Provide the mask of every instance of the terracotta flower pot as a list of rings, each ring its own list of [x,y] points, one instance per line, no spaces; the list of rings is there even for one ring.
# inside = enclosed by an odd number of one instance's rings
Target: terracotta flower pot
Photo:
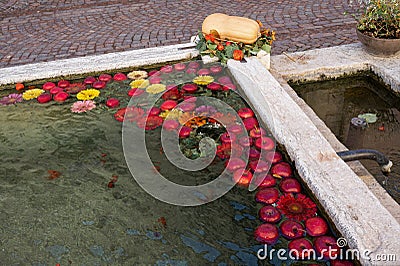
[[[377,56],[386,57],[398,55],[400,54],[400,39],[387,39],[375,38],[364,34],[358,30],[357,31],[357,35],[359,40],[364,46],[366,51],[370,54]]]

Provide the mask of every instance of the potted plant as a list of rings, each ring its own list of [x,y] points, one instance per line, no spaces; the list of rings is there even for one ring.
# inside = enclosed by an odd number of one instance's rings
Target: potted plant
[[[399,0],[369,0],[363,13],[358,20],[357,31],[357,36],[368,52],[374,55],[385,56],[389,56],[397,54],[400,50],[400,5]]]

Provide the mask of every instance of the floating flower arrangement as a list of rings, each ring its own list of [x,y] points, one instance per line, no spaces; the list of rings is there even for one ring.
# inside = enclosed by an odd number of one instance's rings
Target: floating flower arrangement
[[[217,144],[215,162],[224,164],[237,186],[248,187],[252,179],[256,177],[261,181],[255,195],[255,199],[261,206],[258,214],[262,223],[254,230],[255,241],[302,254],[298,260],[310,260],[313,252],[322,258],[317,261],[324,262],[329,260],[324,250],[333,247],[342,250],[336,244],[336,237],[330,230],[327,222],[318,211],[316,203],[305,192],[295,176],[291,165],[284,161],[284,157],[279,151],[275,151],[275,144],[269,132],[260,125],[252,109],[248,107],[236,90],[236,85],[221,65],[203,65],[197,61],[162,67],[159,71],[133,71],[129,73],[103,74],[97,77],[89,76],[82,81],[73,82],[66,80],[45,83],[39,88],[17,83],[16,91],[0,99],[0,104],[8,106],[36,100],[40,104],[51,104],[52,100],[60,104],[68,104],[72,113],[82,115],[100,107],[107,113],[111,113],[116,121],[135,124],[139,128],[149,131],[163,128],[168,131],[176,131],[180,139],[181,152],[191,159],[195,159],[204,156],[199,148],[201,140],[206,137],[213,138]],[[233,109],[237,115],[228,112],[222,103],[220,107],[201,100],[202,97],[212,97],[218,99]],[[349,261],[331,260],[331,265],[354,265]],[[154,105],[146,105],[146,97],[159,97]],[[118,177],[114,175],[108,184],[109,189],[114,187]],[[131,99],[142,99],[139,105],[128,105]],[[59,176],[58,172],[49,173],[53,176]]]

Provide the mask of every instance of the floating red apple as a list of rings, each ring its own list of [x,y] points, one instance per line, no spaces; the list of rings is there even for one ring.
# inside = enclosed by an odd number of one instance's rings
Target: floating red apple
[[[277,175],[283,177],[288,177],[292,176],[292,169],[290,165],[286,162],[281,162],[272,166],[271,171],[272,175]]]
[[[265,151],[270,151],[274,149],[275,148],[275,144],[273,139],[265,136],[263,136],[261,137],[256,139],[255,141],[255,145],[258,149],[267,150]]]
[[[186,64],[182,63],[178,63],[174,65],[175,70],[180,71],[182,71],[186,68]]]
[[[237,124],[232,124],[234,125],[230,125],[227,127],[227,131],[234,134],[241,134],[243,132],[243,128],[242,126]]]
[[[101,81],[106,82],[106,83],[112,79],[112,76],[108,74],[102,74],[98,77],[99,81]]]
[[[196,104],[195,103],[187,102],[182,102],[184,103],[180,103],[178,107],[176,108],[178,108],[184,112],[188,112],[192,111],[196,108]]]
[[[228,84],[232,84],[232,82],[230,78],[231,77],[225,76],[223,76],[219,78],[218,81],[220,83],[224,85]]]
[[[229,161],[226,162],[226,169],[231,172],[233,172],[239,169],[242,169],[246,167],[246,163],[241,159],[239,158],[230,158]]]
[[[125,74],[121,73],[116,73],[113,78],[115,81],[122,81],[127,79],[127,76]]]
[[[243,119],[247,118],[252,117],[254,116],[254,112],[249,108],[242,108],[238,110],[238,115]]]
[[[159,115],[161,111],[160,108],[153,106],[155,107],[150,108],[149,111],[149,115],[154,116],[155,116]]]
[[[157,76],[161,75],[161,72],[160,72],[156,70],[153,70],[149,72],[148,75],[149,77],[153,76]]]
[[[249,184],[253,176],[251,172],[247,169],[239,169],[235,171],[233,175],[233,180],[238,184],[236,185],[247,187]]]
[[[256,127],[258,127],[258,123],[257,119],[253,117],[248,117],[250,118],[245,118],[243,121],[243,123],[247,131],[248,131]]]
[[[198,70],[197,74],[200,75],[209,75],[211,73],[209,69],[204,68],[199,70]]]
[[[307,233],[311,236],[320,236],[325,235],[328,231],[328,225],[326,221],[323,218],[319,217],[313,217],[306,220],[305,224],[307,231]]]
[[[96,78],[92,76],[89,76],[85,78],[83,82],[84,82],[84,84],[88,85],[93,84],[96,80]]]
[[[40,103],[46,103],[52,100],[52,98],[51,94],[47,93],[44,93],[42,94],[37,97],[37,101]]]
[[[271,204],[275,203],[278,199],[279,197],[279,193],[277,189],[275,188],[263,188],[256,193],[255,197],[256,201],[262,203],[267,204]]]
[[[259,161],[253,161],[258,163],[257,164],[253,164],[252,166],[253,168],[251,169],[255,172],[253,173],[267,173],[270,168],[270,164],[262,160],[257,160]]]
[[[289,242],[288,246],[289,250],[294,257],[300,259],[306,259],[310,257],[311,255],[315,253],[312,243],[307,239],[305,238],[298,238],[300,239],[295,239]]]
[[[262,182],[259,186],[261,188],[274,187],[276,184],[276,180],[271,174],[267,174],[264,178]]]
[[[221,85],[217,83],[213,82],[207,85],[207,89],[214,91],[215,91],[221,90]]]
[[[168,131],[172,131],[178,128],[179,124],[179,122],[175,120],[165,120],[163,124],[163,128]]]
[[[282,161],[283,158],[281,153],[276,151],[275,152],[271,151],[267,151],[265,154],[265,159],[269,162],[273,164],[275,164],[281,161]]]
[[[292,178],[284,178],[280,183],[280,190],[285,193],[300,193],[301,191],[301,186],[299,182],[296,179]]]
[[[228,132],[224,132],[226,133],[221,134],[220,139],[222,143],[231,143],[235,141],[236,141],[236,135],[230,134]]]
[[[290,220],[286,220],[281,223],[280,228],[282,234],[285,238],[290,239],[294,239],[299,238],[303,236],[305,232],[303,225],[295,221]]]
[[[197,85],[192,83],[187,83],[189,84],[185,84],[182,86],[182,90],[185,92],[189,93],[193,93],[197,91],[198,90],[198,86]]]
[[[253,143],[253,139],[249,137],[245,136],[241,137],[239,140],[239,144],[245,147],[250,147]],[[259,154],[261,153],[257,150],[257,151]]]
[[[164,111],[173,109],[177,104],[177,102],[173,100],[168,100],[164,102],[163,102],[160,107],[160,109]]]
[[[256,228],[254,233],[256,241],[267,244],[273,244],[278,240],[279,236],[278,228],[274,224],[267,223],[263,224],[262,224]]]
[[[52,82],[48,82],[44,83],[42,87],[44,91],[45,90],[48,91],[57,86],[56,85],[56,84]]]
[[[52,94],[57,94],[57,93],[62,91],[65,89],[58,87],[54,87],[48,91]]]
[[[189,95],[185,95],[184,97],[184,101],[186,102],[190,102],[195,103],[197,101],[197,97]]]
[[[174,70],[173,66],[169,65],[168,65],[161,67],[160,70],[162,73],[170,73]]]
[[[195,68],[188,68],[186,71],[187,74],[195,74],[197,71],[197,69]]]
[[[222,90],[225,91],[232,90],[236,90],[236,86],[233,84],[226,84],[222,86]]]
[[[265,129],[261,128],[255,128],[251,129],[249,133],[250,137],[254,138],[256,139],[266,135],[266,133]]]
[[[61,88],[65,88],[69,86],[70,84],[70,82],[66,80],[60,80],[57,85],[57,86]]]
[[[210,67],[210,71],[215,74],[221,72],[223,69],[221,65],[214,65]]]
[[[333,237],[329,236],[320,236],[315,239],[314,244],[317,254],[322,255],[325,259],[329,259],[330,257],[334,257],[334,258],[338,256],[340,252],[340,248],[337,244],[337,240]]]
[[[162,77],[157,76],[153,76],[148,79],[151,84],[160,84],[162,79],[160,78]]]
[[[184,126],[180,129],[179,133],[179,137],[181,138],[185,138],[189,137],[192,130],[190,127]]]
[[[64,102],[69,96],[69,94],[63,91],[61,91],[54,95],[53,99],[58,102]]]
[[[261,154],[259,150],[252,148],[250,148],[249,151],[249,158],[252,159],[259,159],[260,155]]]
[[[104,81],[102,81],[98,80],[100,81],[95,81],[92,85],[93,88],[97,89],[101,89],[105,87],[106,86],[106,82]]]
[[[106,106],[110,108],[115,108],[119,106],[119,100],[115,98],[111,98],[106,101]]]
[[[268,223],[276,223],[281,219],[281,215],[279,211],[273,206],[269,205],[266,205],[261,208],[258,213],[261,220]]]
[[[188,68],[199,68],[200,66],[201,65],[197,62],[193,61],[188,64]]]

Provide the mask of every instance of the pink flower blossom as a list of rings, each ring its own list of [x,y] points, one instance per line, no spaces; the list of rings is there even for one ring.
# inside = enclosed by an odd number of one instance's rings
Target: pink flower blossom
[[[71,111],[75,113],[81,113],[89,111],[95,108],[96,106],[94,102],[95,101],[90,100],[86,100],[84,101],[78,101],[74,103],[71,107]]]

